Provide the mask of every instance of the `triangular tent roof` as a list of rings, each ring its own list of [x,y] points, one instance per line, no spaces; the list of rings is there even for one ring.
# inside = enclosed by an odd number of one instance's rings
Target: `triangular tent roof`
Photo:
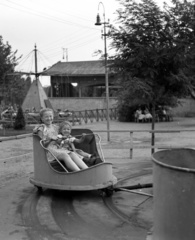
[[[25,98],[23,102],[22,107],[23,111],[25,111],[27,109],[31,111],[34,107],[35,108],[37,112],[38,111],[42,108],[48,107],[52,108],[52,106],[41,84],[39,80],[37,79],[33,81]]]

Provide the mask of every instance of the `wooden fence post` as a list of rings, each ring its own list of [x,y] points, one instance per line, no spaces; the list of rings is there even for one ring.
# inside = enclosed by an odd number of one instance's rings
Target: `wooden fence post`
[[[102,122],[104,118],[104,111],[105,110],[101,109],[101,118]]]
[[[89,118],[91,122],[92,123],[94,119],[93,118],[93,110],[89,110],[89,115],[90,117]]]
[[[81,126],[82,123],[82,119],[81,121],[82,116],[80,111],[79,113],[79,123]]]
[[[85,110],[85,123],[87,123],[87,110]]]
[[[99,111],[100,110],[96,109],[96,121],[99,122]]]
[[[75,125],[75,121],[74,117],[75,113],[73,111],[72,116],[72,125],[74,126]]]
[[[130,131],[130,159],[132,159],[133,155],[133,133],[134,132]]]

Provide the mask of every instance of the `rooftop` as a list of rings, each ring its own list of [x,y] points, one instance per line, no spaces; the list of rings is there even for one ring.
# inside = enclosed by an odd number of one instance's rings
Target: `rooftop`
[[[60,75],[58,76],[67,75],[75,76],[98,75],[105,75],[105,62],[102,60],[97,60],[95,61],[85,61],[67,62],[60,62],[60,61],[55,64],[43,73],[43,75],[55,76]]]

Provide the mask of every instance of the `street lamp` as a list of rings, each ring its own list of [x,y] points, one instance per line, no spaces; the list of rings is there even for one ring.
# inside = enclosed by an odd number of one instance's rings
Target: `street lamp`
[[[102,2],[99,2],[98,9],[99,12],[99,8],[101,4],[103,8],[103,16],[104,20],[102,23],[98,12],[95,25],[98,26],[102,25],[103,23],[104,29],[104,33],[102,34],[104,37],[104,44],[105,60],[105,79],[106,95],[106,110],[107,126],[107,140],[110,141],[110,131],[109,114],[109,88],[108,77],[107,60],[107,43],[106,38],[107,36],[106,27],[108,24],[109,23],[105,21],[105,10],[104,6]]]

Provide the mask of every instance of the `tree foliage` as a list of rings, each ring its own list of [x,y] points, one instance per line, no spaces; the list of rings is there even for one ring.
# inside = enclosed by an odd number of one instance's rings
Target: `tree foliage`
[[[175,31],[175,35],[177,36],[177,40],[185,45],[184,50],[184,54],[186,58],[186,64],[183,69],[183,78],[187,78],[188,82],[187,86],[189,91],[189,93],[195,100],[195,67],[194,69],[195,63],[195,10],[195,1],[185,1],[181,2],[177,0],[173,0],[173,5],[174,3],[175,7],[170,7],[166,5],[165,6],[167,10],[169,13],[172,24],[172,27]]]
[[[23,79],[19,76],[17,76],[13,74],[18,61],[20,57],[16,58],[17,51],[13,52],[11,47],[9,43],[8,42],[4,43],[2,38],[4,37],[0,36],[0,100],[4,100],[5,103],[15,103],[20,104],[22,100],[23,95],[25,96],[26,92],[25,93],[26,86],[26,84],[24,84],[24,79]]]
[[[1,37],[0,35],[0,84],[3,84],[5,76],[8,73],[14,72],[14,68],[17,64],[17,60],[16,55],[17,51],[13,52],[12,51],[11,47],[7,41],[5,44],[4,44],[2,35]]]
[[[129,0],[119,0],[122,6],[118,11],[118,21],[119,27],[112,27],[110,35],[112,42],[112,47],[116,50],[116,54],[112,58],[114,61],[114,69],[119,75],[119,83],[121,87],[118,94],[119,98],[119,105],[131,105],[135,98],[142,101],[146,104],[152,104],[154,112],[155,110],[155,105],[163,101],[169,101],[173,98],[186,97],[193,88],[194,81],[190,72],[193,72],[192,64],[194,60],[194,23],[192,20],[194,9],[193,4],[186,1],[182,2],[178,0],[173,0],[171,6],[165,4],[163,10],[152,0],[143,0],[139,1]]]
[[[24,99],[30,87],[31,83],[31,79],[32,78],[28,77],[26,79],[20,75],[9,75],[11,76],[7,76],[6,80],[7,80],[5,85],[6,89],[6,90],[4,93],[4,99],[5,99],[7,103],[11,103],[13,105],[14,103],[18,105],[22,105]]]

